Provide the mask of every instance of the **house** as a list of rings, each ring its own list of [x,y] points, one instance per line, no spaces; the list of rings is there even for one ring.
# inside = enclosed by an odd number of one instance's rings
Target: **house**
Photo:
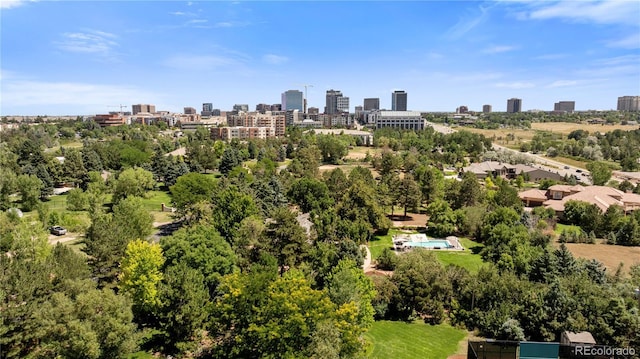
[[[587,331],[580,332],[576,333],[569,331],[564,331],[561,335],[560,343],[564,345],[595,345],[596,342],[591,333]]]
[[[490,175],[494,177],[502,177],[508,179],[513,179],[518,177],[518,175],[523,174],[530,181],[538,181],[544,179],[550,179],[558,181],[562,180],[563,178],[559,173],[546,170],[545,169],[523,164],[517,164],[513,165],[496,161],[485,161],[478,163],[473,163],[468,166],[463,168],[463,172],[471,172],[475,174],[477,178],[481,180]]]
[[[627,213],[640,209],[640,195],[632,193],[626,193],[614,188],[605,186],[553,185],[545,192],[537,189],[527,190],[519,193],[519,197],[527,207],[543,206],[553,209],[560,218],[563,214],[565,205],[570,200],[580,201],[596,205],[604,213],[610,206],[617,205],[621,207]]]

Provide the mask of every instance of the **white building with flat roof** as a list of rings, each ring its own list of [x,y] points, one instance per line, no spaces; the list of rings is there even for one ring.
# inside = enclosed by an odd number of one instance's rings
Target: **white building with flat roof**
[[[390,127],[402,129],[419,130],[424,130],[426,121],[422,117],[420,112],[416,111],[373,111],[367,115],[367,123],[375,123],[376,129]]]

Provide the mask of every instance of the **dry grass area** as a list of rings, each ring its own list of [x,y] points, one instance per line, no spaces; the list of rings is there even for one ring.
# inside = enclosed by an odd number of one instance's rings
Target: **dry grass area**
[[[457,130],[466,130],[470,132],[481,134],[490,139],[497,144],[512,148],[518,148],[521,143],[528,142],[532,140],[537,131],[545,131],[562,134],[566,136],[574,130],[581,129],[594,133],[599,132],[604,133],[619,129],[626,131],[635,130],[637,126],[621,125],[602,125],[560,122],[552,122],[540,123],[534,122],[531,129],[518,129],[512,128],[490,129],[479,129],[467,127],[458,127]],[[512,135],[513,140],[507,140],[508,135]]]
[[[636,264],[640,264],[640,247],[630,247],[614,245],[600,244],[568,243],[566,245],[573,255],[580,258],[591,259],[595,259],[603,263],[607,269],[607,273],[615,273],[620,263],[624,263],[623,271],[627,273],[632,265]],[[560,243],[554,243],[554,247],[559,247]]]
[[[604,133],[619,129],[626,131],[634,130],[638,126],[620,125],[612,125],[604,124],[606,125],[588,124],[576,123],[554,122],[539,123],[535,122],[531,124],[533,130],[537,130],[555,132],[567,135],[573,131],[580,129],[588,131],[591,133],[599,132]]]
[[[359,146],[353,148],[349,150],[349,152],[344,158],[347,160],[361,160],[365,158],[368,151],[371,157],[373,157],[381,152],[380,148],[369,147],[363,146]]]

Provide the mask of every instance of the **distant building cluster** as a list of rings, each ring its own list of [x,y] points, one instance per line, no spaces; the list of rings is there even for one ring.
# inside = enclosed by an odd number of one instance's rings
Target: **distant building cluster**
[[[628,112],[635,111],[640,111],[640,96],[621,96],[623,97],[618,97],[617,108],[618,111],[624,111]]]
[[[284,136],[286,127],[293,126],[310,129],[331,128],[352,128],[356,121],[373,128],[383,128],[390,127],[403,129],[424,130],[426,123],[420,112],[408,110],[408,93],[403,90],[394,90],[391,94],[391,110],[380,108],[380,98],[364,98],[362,105],[354,106],[354,112],[350,112],[350,99],[339,90],[331,89],[326,91],[324,112],[316,107],[307,107],[306,89],[313,85],[305,85],[305,92],[297,90],[287,90],[281,94],[281,103],[273,104],[260,103],[255,106],[255,111],[250,113],[248,104],[235,104],[231,111],[222,111],[211,102],[202,103],[202,109],[199,114],[195,107],[184,107],[183,113],[179,114],[156,110],[156,106],[152,104],[133,104],[129,113],[121,110],[127,106],[120,105],[120,112],[111,112],[107,114],[97,114],[92,118],[102,127],[117,126],[127,124],[155,124],[163,122],[172,127],[177,126],[187,131],[203,128],[210,129],[212,138],[225,140],[238,139],[278,137]],[[467,105],[460,105],[450,117],[461,124],[474,123],[478,118],[477,112],[470,110]],[[617,111],[640,111],[640,96],[618,96]],[[565,114],[575,112],[575,101],[559,101],[554,104],[553,111],[547,111],[551,114]],[[522,98],[509,98],[507,102],[506,113],[522,113]],[[491,104],[484,104],[481,112],[487,114],[493,111]]]

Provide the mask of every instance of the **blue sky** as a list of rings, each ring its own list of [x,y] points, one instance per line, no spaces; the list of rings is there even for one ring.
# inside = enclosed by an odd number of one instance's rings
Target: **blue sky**
[[[334,88],[350,98],[351,111],[367,97],[379,97],[383,108],[391,107],[391,91],[401,89],[408,92],[408,108],[423,111],[453,111],[462,104],[479,111],[483,104],[492,104],[494,111],[505,111],[508,97],[523,98],[523,109],[551,110],[555,101],[576,100],[576,109],[615,109],[618,96],[640,95],[640,1],[503,1],[495,2],[431,1],[401,2],[367,1],[198,2],[148,1],[40,1],[0,0],[1,46],[0,60],[1,114],[50,115],[103,113],[136,103],[154,103],[158,109],[181,112],[185,105],[201,109],[203,102],[210,102],[224,111],[236,104],[280,103],[280,94],[289,89],[304,89],[303,84],[308,84],[309,106],[324,108],[326,90]]]

